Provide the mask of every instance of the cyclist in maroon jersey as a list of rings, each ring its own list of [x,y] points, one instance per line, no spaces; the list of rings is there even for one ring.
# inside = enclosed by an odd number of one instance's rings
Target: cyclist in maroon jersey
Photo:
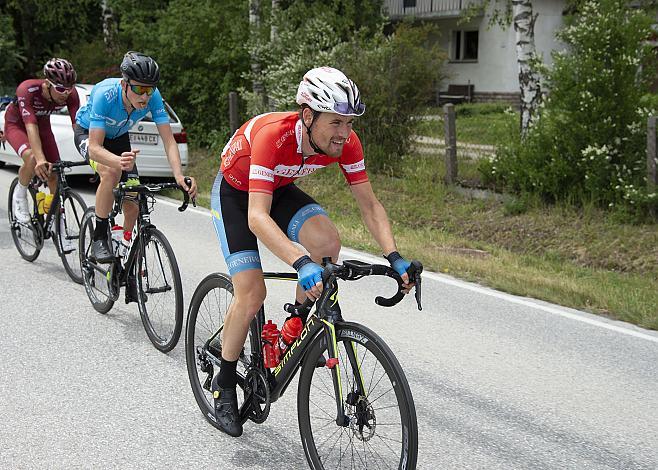
[[[12,201],[13,216],[21,223],[31,220],[27,204],[27,185],[35,174],[41,179],[47,181],[51,194],[56,190],[57,178],[51,174],[51,164],[59,161],[59,153],[50,124],[50,115],[62,109],[66,106],[74,126],[75,118],[79,105],[79,96],[74,86],[77,76],[73,67],[69,61],[59,58],[52,58],[44,65],[43,72],[46,79],[30,79],[23,82],[17,87],[15,100],[6,108],[4,132],[6,139],[22,159],[23,163],[19,171],[19,182]]]

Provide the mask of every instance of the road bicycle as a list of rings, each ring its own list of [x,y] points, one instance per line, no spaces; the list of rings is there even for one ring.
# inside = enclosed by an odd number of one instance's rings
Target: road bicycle
[[[39,188],[44,184],[39,178],[34,177],[28,186],[28,206],[31,217],[28,222],[20,222],[14,218],[12,200],[18,185],[18,177],[13,180],[9,188],[8,209],[9,224],[13,240],[21,257],[30,262],[36,261],[43,247],[46,239],[52,238],[65,269],[70,278],[77,283],[82,284],[82,276],[78,260],[77,249],[82,217],[87,207],[82,197],[75,192],[69,187],[65,174],[68,168],[77,166],[88,165],[85,161],[77,162],[60,161],[51,165],[51,170],[57,174],[57,187],[47,214],[40,213],[38,209],[37,196],[40,192]]]
[[[417,461],[418,432],[415,408],[411,391],[401,366],[389,348],[376,333],[362,325],[346,321],[329,307],[338,291],[337,280],[353,280],[372,275],[386,276],[397,280],[399,291],[391,298],[376,297],[377,305],[393,306],[404,298],[401,278],[391,267],[351,260],[335,265],[328,258],[323,261],[323,293],[316,303],[308,301],[300,306],[284,305],[284,311],[307,319],[300,335],[282,354],[279,364],[269,370],[264,364],[262,332],[266,319],[263,305],[253,320],[238,362],[239,409],[241,421],[265,422],[269,414],[271,405],[281,397],[296,374],[301,369],[297,395],[298,421],[303,447],[311,469],[355,468],[387,468],[414,469]],[[211,386],[212,377],[220,370],[222,333],[226,313],[233,296],[233,288],[230,277],[219,272],[206,277],[197,287],[189,307],[186,330],[186,359],[189,379],[197,403],[206,419],[216,427]],[[416,286],[415,297],[420,311],[421,307],[421,264],[414,260],[408,272]],[[265,279],[297,280],[297,273],[266,273]]]
[[[183,294],[180,273],[173,249],[164,235],[149,219],[156,200],[154,194],[167,189],[178,189],[183,192],[184,200],[178,211],[183,212],[189,204],[189,194],[176,183],[161,183],[132,185],[128,183],[120,183],[114,190],[114,205],[109,217],[109,227],[113,226],[125,199],[135,200],[139,207],[139,214],[128,246],[124,247],[122,243],[113,239],[108,229],[108,242],[112,243],[115,256],[110,264],[98,264],[91,255],[91,247],[95,225],[95,207],[91,206],[83,215],[79,244],[80,262],[85,290],[95,310],[103,314],[108,312],[119,298],[121,287],[126,286],[125,303],[136,302],[148,337],[156,348],[163,352],[171,351],[176,345],[181,334],[183,317]],[[186,179],[188,185],[192,180]]]

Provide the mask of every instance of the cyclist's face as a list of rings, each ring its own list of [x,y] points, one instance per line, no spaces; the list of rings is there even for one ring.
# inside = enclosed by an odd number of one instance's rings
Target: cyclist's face
[[[73,87],[67,87],[59,85],[54,84],[47,79],[47,85],[49,89],[51,97],[56,104],[60,105],[65,104],[69,96],[72,91]]]
[[[351,132],[354,119],[352,116],[344,116],[332,113],[320,113],[317,117],[311,131],[314,142],[331,157],[337,158],[342,155],[344,145]]]
[[[132,106],[136,109],[143,109],[147,107],[149,101],[151,96],[146,92],[139,94],[134,91],[134,89],[139,89],[139,87],[146,87],[147,89],[154,88],[147,84],[130,80],[130,84],[124,80],[124,85],[126,90],[126,94]]]

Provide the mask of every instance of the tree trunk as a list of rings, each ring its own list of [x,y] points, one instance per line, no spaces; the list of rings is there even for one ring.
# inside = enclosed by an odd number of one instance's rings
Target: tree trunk
[[[273,42],[278,39],[278,30],[276,22],[276,18],[280,7],[280,0],[271,0],[271,18],[270,41]]]
[[[536,70],[535,63],[537,59],[534,35],[534,26],[537,15],[533,15],[532,0],[512,0],[513,12],[513,22],[516,35],[516,43],[517,59],[519,67],[519,80],[521,96],[521,136],[526,136],[530,127],[537,117],[537,113],[542,99],[540,77]]]
[[[253,91],[256,95],[258,99],[258,103],[264,107],[266,105],[267,101],[263,84],[260,80],[261,66],[258,58],[252,53],[251,62],[251,69],[253,77]],[[249,0],[249,21],[251,37],[256,38],[259,44],[260,42],[260,0]]]
[[[274,44],[279,40],[277,21],[278,23],[278,16],[280,9],[280,0],[271,0],[270,30],[270,42],[274,48]],[[272,96],[267,96],[268,110],[271,111],[276,111],[277,106],[276,102]]]
[[[108,52],[114,52],[116,49],[117,27],[113,11],[108,5],[107,0],[102,0],[101,4],[102,10],[103,38],[106,48]]]

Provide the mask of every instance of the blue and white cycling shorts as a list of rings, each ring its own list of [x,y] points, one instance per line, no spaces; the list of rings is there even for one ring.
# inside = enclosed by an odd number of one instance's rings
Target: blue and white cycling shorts
[[[250,230],[248,224],[248,192],[236,189],[229,184],[224,178],[222,172],[219,172],[213,186],[211,194],[211,209],[213,222],[230,275],[234,275],[239,272],[251,269],[262,269],[256,236]],[[299,242],[299,233],[305,221],[312,217],[319,215],[327,216],[326,212],[318,205],[314,199],[293,184],[288,185],[274,190],[270,215],[281,230],[294,242]]]

